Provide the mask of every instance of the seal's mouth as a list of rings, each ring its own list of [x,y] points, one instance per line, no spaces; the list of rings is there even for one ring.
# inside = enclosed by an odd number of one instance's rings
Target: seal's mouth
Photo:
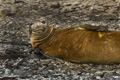
[[[47,28],[43,27],[42,28],[38,26],[35,30],[32,30],[32,32],[34,32],[45,31],[46,29]]]

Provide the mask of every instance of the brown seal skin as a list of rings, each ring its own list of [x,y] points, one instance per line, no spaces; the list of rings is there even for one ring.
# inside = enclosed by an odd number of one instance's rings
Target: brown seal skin
[[[56,29],[40,22],[38,22],[34,24],[30,27],[30,33],[31,43],[33,47],[34,48],[38,48],[42,49],[43,52],[48,55],[51,56],[57,57],[64,60],[72,62],[85,63],[90,63],[105,64],[116,63],[120,63],[120,32],[118,31],[104,31],[106,28],[105,29],[101,28],[103,26],[99,26],[99,28],[103,30],[103,31],[99,31],[99,29],[98,28],[94,29],[87,29],[91,26],[79,26],[63,29]],[[81,30],[81,28],[84,28],[84,30]],[[93,27],[95,27],[94,25]]]

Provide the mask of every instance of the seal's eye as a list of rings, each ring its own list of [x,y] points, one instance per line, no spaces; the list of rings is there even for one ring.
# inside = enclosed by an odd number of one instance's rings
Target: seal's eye
[[[42,21],[43,24],[45,24],[45,21]]]

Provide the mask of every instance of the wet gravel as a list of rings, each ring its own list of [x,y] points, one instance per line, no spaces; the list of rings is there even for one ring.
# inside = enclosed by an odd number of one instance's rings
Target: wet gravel
[[[8,0],[8,2],[2,1],[5,3],[0,4],[3,8],[0,7],[0,41],[13,42],[10,44],[4,43],[0,43],[0,80],[119,80],[120,78],[120,64],[101,65],[101,64],[84,63],[78,64],[80,63],[74,63],[68,62],[58,59],[30,59],[25,57],[29,56],[29,52],[32,47],[30,45],[28,46],[22,45],[23,41],[25,43],[30,43],[30,40],[28,34],[28,27],[33,23],[41,19],[42,18],[47,18],[48,23],[56,28],[61,29],[63,29],[67,27],[72,27],[78,25],[92,25],[97,26],[101,25],[110,27],[109,28],[109,30],[113,30],[120,31],[119,9],[119,4],[120,4],[119,0],[105,0],[104,1],[96,0],[97,1],[93,0],[92,1],[88,0],[77,0],[73,2],[73,0],[63,1],[59,2],[59,6],[55,1],[57,0],[50,0],[47,2],[40,0],[30,0],[34,2],[32,2],[21,0],[17,0],[14,2],[15,0],[11,0],[11,4]],[[108,3],[108,1],[110,1],[109,3],[113,3],[112,4],[108,4]],[[8,6],[4,6],[8,4],[10,5]],[[60,14],[58,9],[58,8],[60,9]],[[17,45],[16,42],[20,42]],[[11,6],[14,4],[15,7]],[[3,13],[6,15],[1,15]],[[80,6],[78,7],[75,6]]]

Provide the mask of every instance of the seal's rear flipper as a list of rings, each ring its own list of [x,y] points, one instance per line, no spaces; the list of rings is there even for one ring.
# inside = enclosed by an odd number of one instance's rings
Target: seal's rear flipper
[[[74,29],[77,30],[86,30],[93,31],[104,32],[108,32],[108,26],[93,26],[87,25],[89,26],[85,25],[87,26],[78,26]]]

